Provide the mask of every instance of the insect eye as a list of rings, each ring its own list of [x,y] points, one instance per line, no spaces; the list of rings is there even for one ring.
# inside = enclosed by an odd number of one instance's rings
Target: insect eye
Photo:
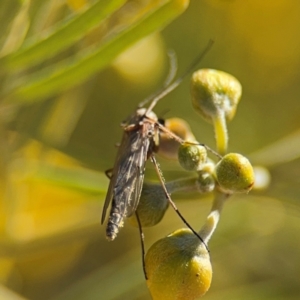
[[[158,123],[164,126],[165,126],[165,119],[159,118],[158,121]]]

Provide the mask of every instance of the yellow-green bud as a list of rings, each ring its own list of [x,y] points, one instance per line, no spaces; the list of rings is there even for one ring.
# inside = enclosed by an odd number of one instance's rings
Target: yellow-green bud
[[[184,120],[180,118],[169,118],[164,121],[164,127],[166,128],[179,137],[183,140],[195,141],[195,138],[188,123]],[[165,132],[161,132],[160,134],[159,149],[158,153],[162,156],[168,159],[170,159],[177,160],[178,156],[178,150],[179,146],[178,142],[171,138],[169,134]]]
[[[176,231],[152,245],[146,255],[145,260],[146,273],[148,278],[147,283],[149,289],[153,300],[192,300],[197,299],[206,293],[210,286],[212,277],[212,269],[209,254],[203,243],[193,234],[191,230],[185,228]]]
[[[161,184],[150,184],[144,183],[143,188],[138,206],[137,211],[142,227],[150,227],[155,225],[161,221],[168,207],[169,202],[168,202]],[[133,215],[127,219],[130,224],[137,227],[138,223],[135,215]]]
[[[200,193],[207,193],[213,191],[215,187],[215,180],[213,176],[213,175],[206,171],[199,171],[198,174],[198,178],[196,182],[197,188]]]
[[[217,181],[222,191],[226,193],[243,192],[249,192],[253,186],[255,179],[253,167],[247,158],[239,154],[235,153],[229,153],[222,158],[217,164],[215,169],[215,173]]]
[[[242,91],[242,87],[239,81],[233,76],[225,72],[211,69],[202,69],[193,73],[191,84],[192,104],[196,111],[209,122],[213,121],[220,113],[224,114],[227,120],[231,120],[234,116],[236,111],[237,105],[241,97]]]
[[[205,147],[200,145],[194,145],[187,142],[179,146],[178,153],[178,159],[180,164],[185,170],[190,171],[195,171],[200,169],[202,165],[206,162],[207,158],[207,152]]]

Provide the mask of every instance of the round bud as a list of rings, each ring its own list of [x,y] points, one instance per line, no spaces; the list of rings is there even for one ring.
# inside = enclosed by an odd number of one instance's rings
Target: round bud
[[[139,203],[136,211],[137,211],[142,227],[150,227],[155,225],[161,221],[168,207],[169,203],[165,195],[165,192],[160,184],[150,184],[144,182],[142,191]],[[138,227],[138,223],[135,214],[128,218],[129,223],[134,226]]]
[[[200,145],[194,145],[187,142],[186,142],[180,146],[178,150],[178,159],[180,164],[185,170],[190,171],[195,171],[200,169],[202,165],[206,162],[207,158],[207,152],[205,147]]]
[[[215,187],[215,180],[212,174],[206,171],[199,171],[198,174],[198,179],[196,180],[196,184],[197,188],[200,193],[208,193],[213,191]]]
[[[202,242],[193,234],[191,230],[185,228],[176,231],[152,245],[146,255],[145,260],[146,273],[148,278],[147,283],[149,289],[153,300],[192,300],[197,299],[206,293],[210,286],[212,277],[212,268],[209,255],[206,248]]]
[[[221,71],[210,69],[202,69],[193,73],[191,84],[192,104],[196,111],[205,119],[210,122],[220,114],[224,114],[227,120],[231,120],[234,116],[236,111],[237,105],[241,97],[242,91],[242,87],[240,83],[236,78],[229,74]]]
[[[164,127],[173,133],[177,136],[184,140],[189,140],[194,142],[195,138],[188,123],[184,120],[179,118],[170,118],[165,120],[164,121]],[[159,149],[158,153],[162,156],[168,159],[170,159],[177,160],[178,156],[177,156],[179,145],[179,143],[172,138],[170,136],[167,132],[161,132],[160,134]]]
[[[229,153],[222,158],[217,164],[215,169],[215,173],[217,181],[222,191],[226,193],[243,192],[249,192],[253,186],[255,179],[253,167],[247,158],[239,154],[235,153]]]

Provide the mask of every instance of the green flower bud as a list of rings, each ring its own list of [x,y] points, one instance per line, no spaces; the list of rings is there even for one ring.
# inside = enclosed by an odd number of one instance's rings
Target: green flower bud
[[[200,145],[194,145],[187,142],[179,146],[178,153],[178,159],[180,164],[185,170],[190,171],[195,171],[200,169],[203,164],[207,161],[207,152],[205,147]]]
[[[153,244],[147,253],[145,259],[146,274],[148,278],[147,283],[149,289],[153,300],[193,300],[205,294],[210,287],[212,276],[212,268],[209,255],[205,246],[189,229],[180,229]]]
[[[150,227],[155,225],[161,221],[168,207],[169,202],[168,202],[161,184],[152,184],[144,183],[143,188],[138,206],[137,211],[142,227]],[[129,223],[134,226],[138,227],[138,223],[135,215],[128,218]]]
[[[184,140],[195,141],[195,138],[188,123],[184,120],[179,118],[170,118],[165,120],[164,125],[165,127],[177,136]],[[161,132],[160,134],[159,149],[158,153],[162,156],[168,159],[170,159],[177,160],[178,156],[178,150],[179,146],[178,142],[171,138],[170,137],[168,133]]]
[[[224,114],[227,120],[231,120],[234,116],[236,111],[237,105],[241,97],[242,91],[242,87],[240,83],[236,78],[229,74],[221,71],[210,69],[202,69],[193,73],[191,84],[192,104],[196,111],[209,122],[213,122],[214,118],[218,117],[220,114]]]
[[[160,222],[164,215],[169,205],[169,202],[162,187],[160,183],[158,184],[144,182],[140,200],[138,205],[137,210],[142,227],[150,227],[155,225]],[[165,183],[166,188],[169,194],[177,192],[194,191],[196,187],[195,182],[195,176],[190,178],[183,178]],[[134,226],[138,227],[138,223],[134,214],[128,218],[129,223]],[[208,164],[205,164],[205,170],[208,169],[210,171],[212,163]]]
[[[215,180],[212,174],[206,171],[199,171],[198,174],[198,178],[196,182],[197,188],[200,193],[206,193],[211,192],[214,190],[215,186]]]
[[[239,154],[235,153],[229,153],[222,158],[216,165],[215,172],[216,178],[220,187],[222,191],[226,193],[243,192],[249,192],[253,186],[255,179],[253,167],[247,158]]]

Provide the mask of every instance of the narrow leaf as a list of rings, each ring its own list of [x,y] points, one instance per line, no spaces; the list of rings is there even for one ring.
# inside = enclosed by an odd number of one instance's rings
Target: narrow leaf
[[[107,17],[125,3],[125,0],[99,0],[93,5],[81,14],[74,17],[66,23],[64,22],[60,28],[55,28],[55,30],[43,39],[22,48],[18,51],[14,52],[2,57],[0,60],[1,65],[11,69],[31,65],[54,55],[63,50],[84,36],[89,31],[98,25]]]
[[[26,84],[17,88],[6,97],[6,102],[24,103],[28,103],[36,101],[41,101],[43,97],[51,96],[78,84],[86,80],[91,76],[108,65],[122,52],[139,40],[163,28],[184,11],[188,5],[188,0],[172,0],[158,7],[145,16],[101,46],[100,48],[73,63],[62,66],[61,64],[55,68],[51,68],[52,71],[42,75],[35,74],[34,79]]]

